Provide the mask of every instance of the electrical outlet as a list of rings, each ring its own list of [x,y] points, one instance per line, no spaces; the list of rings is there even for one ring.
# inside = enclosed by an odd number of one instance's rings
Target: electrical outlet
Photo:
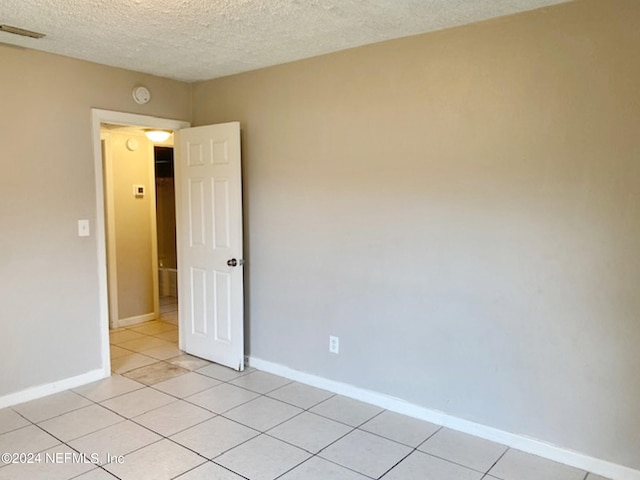
[[[89,220],[82,219],[84,220],[78,220],[77,225],[78,223],[78,236],[81,237],[86,237],[90,236],[90,225]]]
[[[334,336],[330,336],[329,339],[329,351],[332,353],[338,354],[339,352],[339,337]]]

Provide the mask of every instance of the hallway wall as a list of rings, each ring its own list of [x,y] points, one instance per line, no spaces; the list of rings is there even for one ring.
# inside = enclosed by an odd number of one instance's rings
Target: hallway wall
[[[111,189],[113,196],[112,226],[114,231],[109,234],[115,241],[115,276],[117,280],[117,321],[126,324],[152,319],[147,317],[154,315],[156,307],[156,293],[154,285],[158,280],[154,278],[154,268],[157,264],[156,251],[152,247],[156,233],[154,188],[155,178],[153,168],[153,143],[141,134],[119,133],[113,132],[108,134],[106,141],[107,151],[108,170],[111,174]],[[141,198],[133,195],[133,185],[144,185],[146,194]],[[138,143],[138,148],[133,151],[128,148],[126,142],[133,137]],[[111,309],[110,314],[116,313]]]

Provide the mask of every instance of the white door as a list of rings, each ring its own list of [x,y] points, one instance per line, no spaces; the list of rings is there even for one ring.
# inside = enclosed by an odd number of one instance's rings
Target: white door
[[[240,126],[238,122],[182,129],[176,132],[176,160],[175,164],[176,196],[179,314],[180,322],[180,345],[186,352],[238,370],[244,370],[243,298],[242,185],[241,181]]]

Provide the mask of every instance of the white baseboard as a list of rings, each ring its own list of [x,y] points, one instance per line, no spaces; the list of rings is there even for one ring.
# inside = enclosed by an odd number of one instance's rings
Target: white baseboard
[[[117,328],[126,327],[137,324],[142,323],[156,319],[159,315],[153,312],[151,312],[146,314],[119,319],[115,323],[117,324],[112,328]]]
[[[249,363],[254,368],[368,403],[392,411],[416,418],[495,442],[529,453],[615,480],[640,480],[640,471],[546,443],[542,441],[524,436],[507,432],[412,404],[401,399],[350,385],[292,369],[288,367],[250,356]]]
[[[24,390],[13,393],[0,397],[0,409],[32,400],[73,388],[105,378],[110,374],[103,369],[97,369],[83,374],[47,384],[29,388]]]

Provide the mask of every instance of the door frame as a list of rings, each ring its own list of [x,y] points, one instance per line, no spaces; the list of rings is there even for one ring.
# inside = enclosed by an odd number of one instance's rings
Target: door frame
[[[96,211],[94,233],[96,241],[99,307],[100,337],[102,367],[105,378],[111,375],[111,364],[109,342],[109,306],[107,265],[106,222],[105,207],[103,162],[100,129],[102,123],[107,123],[126,126],[134,126],[174,130],[191,127],[190,122],[144,115],[113,111],[91,108],[92,120],[92,130],[94,153],[95,186],[96,194]],[[184,341],[180,337],[180,344]]]

